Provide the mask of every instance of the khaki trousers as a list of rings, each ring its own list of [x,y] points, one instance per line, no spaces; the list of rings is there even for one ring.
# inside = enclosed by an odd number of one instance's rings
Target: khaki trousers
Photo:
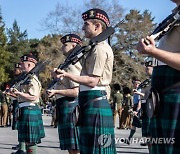
[[[3,104],[2,107],[2,126],[6,126],[7,124],[8,110],[8,105],[7,104]]]
[[[115,127],[116,117],[118,113],[119,122],[119,126],[120,128],[120,123],[122,112],[122,108],[123,107],[119,108],[118,109],[114,111],[113,117],[114,121],[114,125]]]

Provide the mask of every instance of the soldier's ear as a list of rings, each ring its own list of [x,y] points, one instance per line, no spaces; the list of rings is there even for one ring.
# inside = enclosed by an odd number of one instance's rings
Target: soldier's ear
[[[101,25],[98,21],[96,24],[95,22],[95,28],[98,29],[102,26]]]

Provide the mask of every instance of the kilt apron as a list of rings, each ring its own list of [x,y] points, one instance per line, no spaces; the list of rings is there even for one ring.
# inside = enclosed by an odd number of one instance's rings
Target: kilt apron
[[[74,115],[73,112],[74,109],[78,104],[77,100],[73,100],[76,98],[65,97],[63,97],[56,100],[57,112],[59,118],[58,119],[58,129],[60,145],[61,150],[78,150],[79,148],[79,128],[74,125],[73,118]]]
[[[79,103],[81,110],[80,134],[80,153],[83,154],[116,154],[115,141],[114,131],[113,116],[111,108],[107,100],[108,99],[105,99],[94,101],[93,100],[100,97],[105,96],[105,91],[96,90],[92,90],[90,91],[86,91],[80,92],[79,97]]]
[[[36,106],[28,106],[20,108],[20,116],[18,122],[18,141],[21,142],[35,143],[36,144],[41,143],[41,138],[44,138],[45,136],[44,128],[42,118],[42,114],[40,109],[38,105],[36,103]]]

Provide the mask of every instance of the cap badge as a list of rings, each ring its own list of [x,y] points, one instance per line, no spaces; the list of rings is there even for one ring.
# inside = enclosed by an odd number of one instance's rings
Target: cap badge
[[[94,13],[95,13],[92,9],[89,13],[89,17],[94,17]]]

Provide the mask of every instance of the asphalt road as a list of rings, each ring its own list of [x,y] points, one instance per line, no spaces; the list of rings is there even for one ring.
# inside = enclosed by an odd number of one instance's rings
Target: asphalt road
[[[51,116],[44,115],[43,118],[46,136],[43,140],[42,138],[42,143],[38,145],[38,154],[68,154],[68,152],[67,151],[63,151],[59,149],[59,145],[57,129],[50,126]],[[120,129],[120,130],[115,128],[115,135],[116,137],[115,142],[116,140],[117,153],[124,154],[148,154],[148,151],[147,146],[140,146],[140,143],[137,143],[136,139],[139,138],[141,138],[141,130],[139,129],[138,128],[134,136],[134,143],[133,143],[129,145],[122,143],[121,139],[128,137],[130,130],[124,130]],[[11,129],[11,127],[6,127],[8,128],[0,128],[0,154],[10,154],[16,151],[12,150],[12,146],[14,146],[18,143],[17,140],[17,131]]]

